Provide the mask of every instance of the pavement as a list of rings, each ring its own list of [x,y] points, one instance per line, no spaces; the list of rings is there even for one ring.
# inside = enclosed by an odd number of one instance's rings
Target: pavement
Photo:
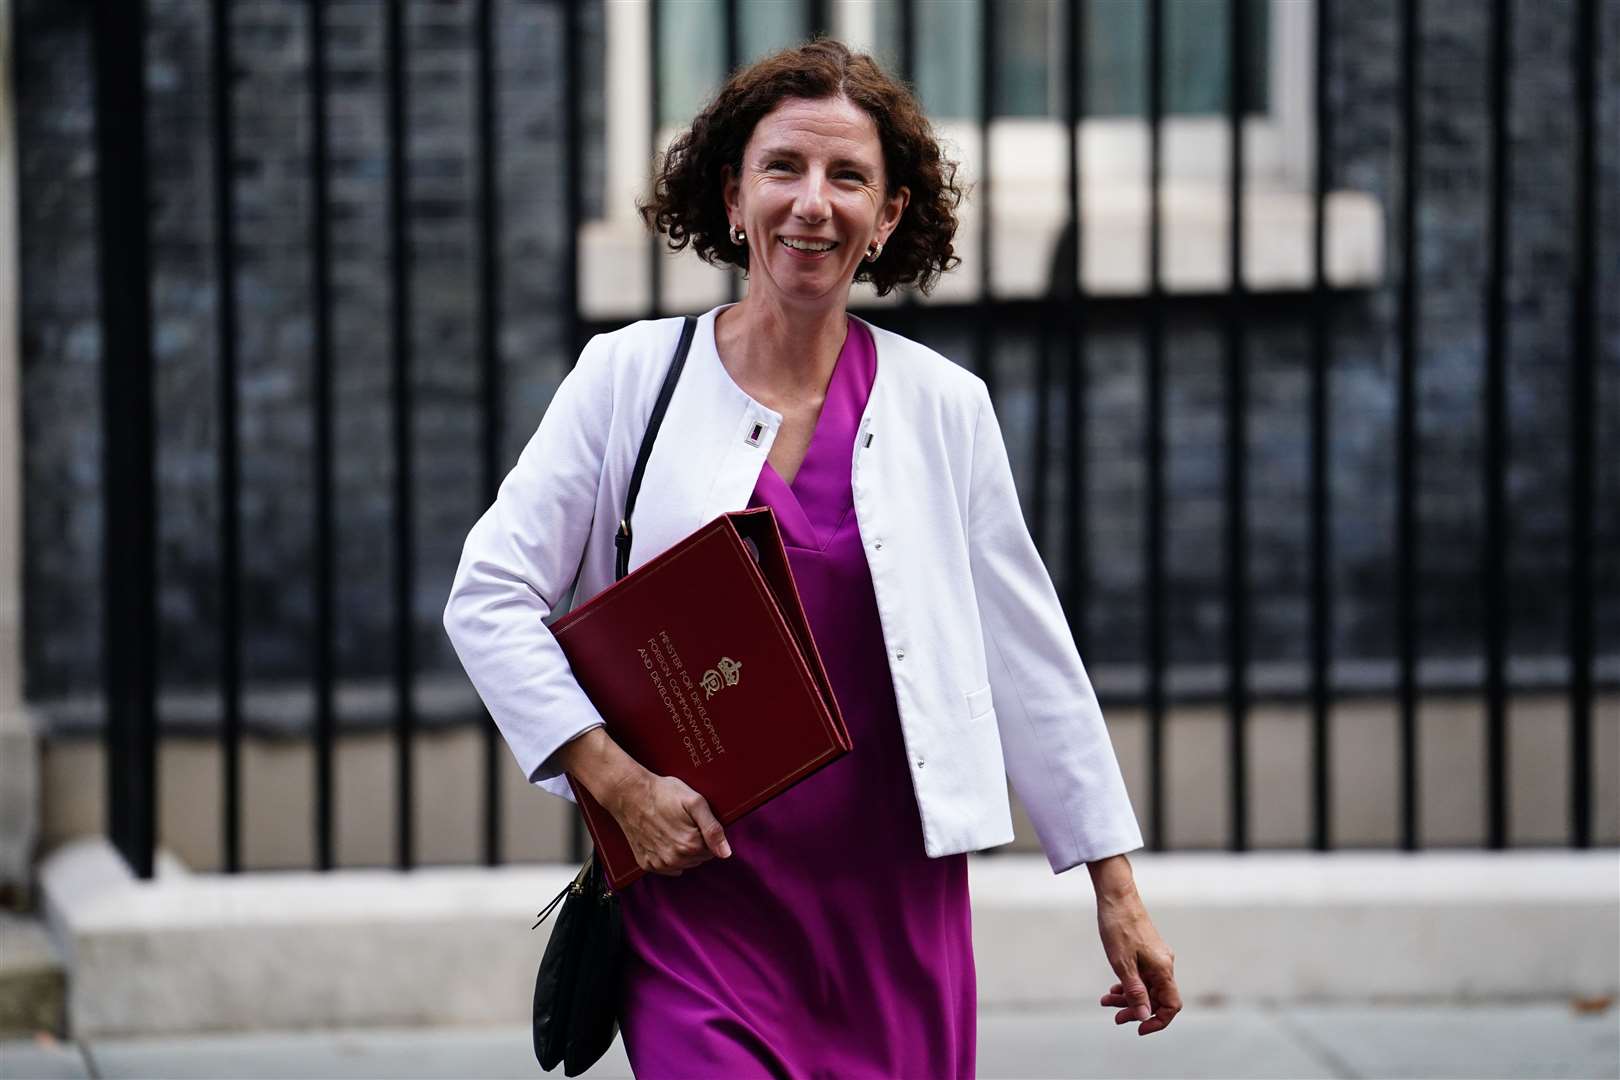
[[[1620,1078],[1620,1009],[1611,1001],[1577,1007],[1552,1004],[1301,1006],[1285,1009],[1189,1008],[1167,1030],[1145,1037],[1135,1036],[1135,1025],[1113,1026],[1110,1010],[1038,1009],[981,1012],[977,1071],[987,1080],[1070,1077],[1199,1078],[1529,1078]],[[477,1028],[410,1028],[244,1033],[171,1038],[97,1039],[75,1044],[48,1039],[0,1041],[0,1078],[97,1077],[230,1078],[479,1078],[540,1076],[525,1026]],[[633,1076],[619,1042],[585,1077],[624,1078]]]

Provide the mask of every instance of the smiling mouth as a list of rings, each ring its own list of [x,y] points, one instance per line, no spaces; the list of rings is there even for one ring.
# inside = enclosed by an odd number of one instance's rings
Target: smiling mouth
[[[806,255],[817,255],[829,252],[838,246],[837,242],[831,241],[816,241],[798,240],[785,237],[779,237],[779,241],[783,246],[796,253]]]

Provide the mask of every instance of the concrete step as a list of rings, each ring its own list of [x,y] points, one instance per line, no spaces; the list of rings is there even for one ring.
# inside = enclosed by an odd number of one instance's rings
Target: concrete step
[[[535,971],[553,922],[533,932],[534,913],[566,884],[576,868],[565,864],[290,873],[197,874],[160,850],[154,879],[137,882],[104,838],[67,844],[43,860],[39,876],[50,924],[72,956],[69,1005],[75,1037],[89,1039],[237,1030],[521,1023],[531,1008]],[[1136,879],[1155,923],[1177,954],[1177,981],[1188,1005],[1269,1004],[1274,1006],[1600,1000],[1620,994],[1620,853],[1550,851],[1378,853],[1133,854]],[[980,1008],[1011,1010],[1065,1006],[1088,1012],[1114,977],[1098,943],[1095,899],[1084,871],[1054,876],[1041,856],[977,856],[969,865]]]
[[[66,969],[41,920],[33,916],[0,910],[0,1036],[24,1035],[42,1031],[60,1035],[65,1033]]]

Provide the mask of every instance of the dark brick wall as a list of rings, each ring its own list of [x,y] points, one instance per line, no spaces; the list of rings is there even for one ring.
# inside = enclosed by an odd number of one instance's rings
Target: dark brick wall
[[[22,230],[28,696],[41,701],[94,689],[99,668],[100,457],[88,3],[26,0],[16,3]],[[246,673],[253,681],[298,680],[309,668],[312,455],[307,63],[303,4],[241,0],[234,18],[243,553]],[[1488,197],[1487,5],[1433,0],[1424,5],[1421,203],[1421,617],[1425,655],[1466,661],[1478,654],[1485,234]],[[217,341],[207,6],[199,0],[150,0],[149,66],[159,432],[161,675],[165,687],[206,688],[218,665]],[[476,463],[476,242],[471,4],[409,3],[416,537],[415,628],[421,679],[461,680],[438,616],[466,529],[481,510]],[[1572,154],[1569,0],[1514,4],[1510,306],[1512,652],[1521,657],[1557,656],[1564,644],[1566,589]],[[339,672],[358,679],[386,674],[392,632],[389,234],[382,4],[359,0],[329,4],[330,103]],[[1333,311],[1332,454],[1336,655],[1377,682],[1391,653],[1399,163],[1395,0],[1335,4],[1332,165],[1338,185],[1374,193],[1386,207],[1388,267],[1382,287],[1339,298]],[[505,457],[514,460],[569,362],[558,312],[562,242],[561,20],[555,3],[499,2]],[[1251,432],[1249,495],[1254,658],[1298,671],[1308,630],[1308,329],[1303,306],[1259,309],[1248,325]],[[1173,306],[1167,347],[1168,597],[1179,686],[1208,685],[1186,671],[1224,657],[1221,332],[1213,318]],[[1085,518],[1093,558],[1087,658],[1102,683],[1131,684],[1142,633],[1142,351],[1135,328],[1103,324],[1089,342]],[[1601,54],[1602,165],[1598,543],[1600,651],[1620,653],[1620,145],[1620,5],[1604,3]],[[998,336],[999,410],[1030,503],[1036,341],[1016,328]],[[600,7],[586,12],[587,133],[601,130]],[[970,328],[941,317],[918,335],[971,363]],[[588,141],[587,197],[599,190],[600,142]],[[1061,461],[1066,427],[1054,393],[1054,461]],[[1068,497],[1055,472],[1050,497]]]
[[[27,693],[42,700],[93,688],[99,676],[100,467],[94,181],[88,3],[39,0],[18,4],[27,509]],[[304,5],[276,0],[244,0],[233,5],[236,213],[245,676],[279,679],[308,671],[313,605],[309,556],[313,542],[309,65]],[[159,484],[161,663],[166,686],[206,684],[218,667],[218,342],[208,5],[198,0],[150,0],[148,50]],[[478,387],[474,287],[477,276],[475,102],[472,4],[407,4],[414,421],[417,654],[425,672],[456,669],[438,617],[466,528],[480,511],[472,404]],[[386,671],[392,631],[391,297],[383,4],[364,0],[328,4],[330,191],[339,672],[354,677]],[[568,363],[560,308],[562,243],[561,10],[555,3],[497,3],[504,330],[500,341],[509,401],[506,459],[515,459]],[[600,8],[585,13],[586,132],[600,131]],[[600,141],[587,140],[587,206],[599,191]]]

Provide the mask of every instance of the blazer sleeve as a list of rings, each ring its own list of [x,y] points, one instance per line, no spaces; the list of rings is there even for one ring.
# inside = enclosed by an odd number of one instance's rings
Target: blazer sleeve
[[[1055,588],[1025,524],[1000,426],[983,381],[973,380],[978,401],[967,503],[970,563],[1004,758],[1010,781],[1034,826],[1054,872],[1141,847],[1143,842],[1099,704],[1076,647]]]
[[[465,670],[530,783],[536,783],[562,775],[551,755],[563,744],[604,721],[577,681],[546,620],[574,583],[593,523],[612,405],[608,347],[600,336],[588,343],[577,364],[561,381],[537,428],[499,488],[497,497],[468,533],[443,615],[444,627]]]

